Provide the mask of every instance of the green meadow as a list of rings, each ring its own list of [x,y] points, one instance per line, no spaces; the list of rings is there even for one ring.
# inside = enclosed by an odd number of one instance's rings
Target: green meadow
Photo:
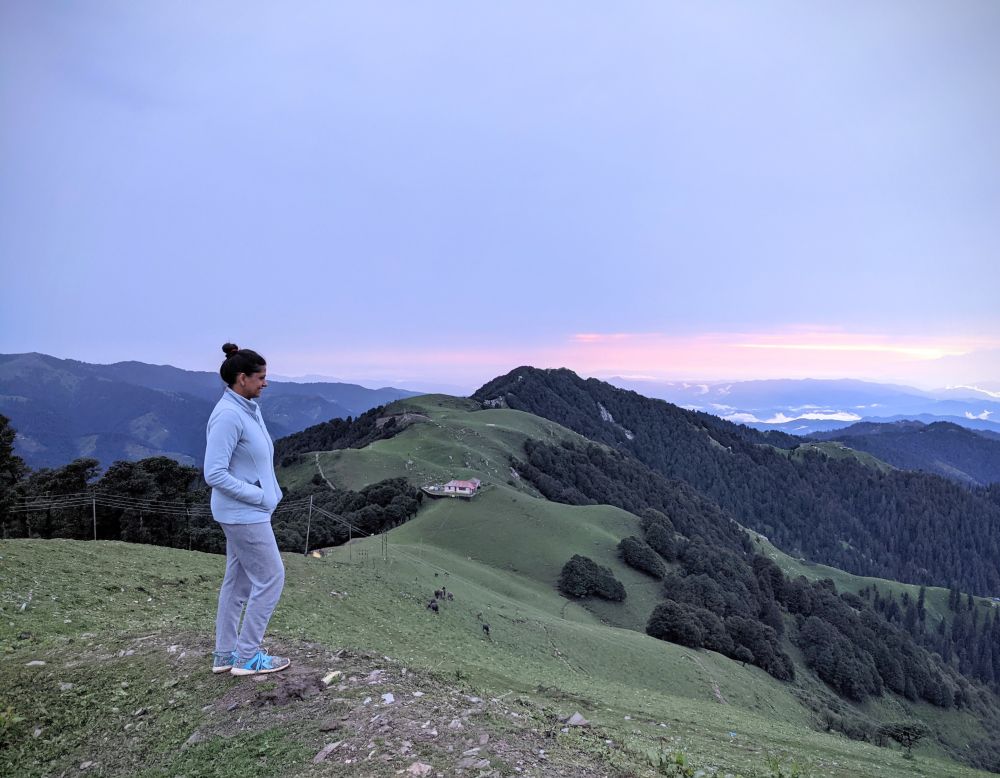
[[[332,657],[343,651],[419,675],[430,693],[462,693],[523,707],[522,737],[544,733],[555,753],[586,755],[589,768],[564,769],[564,775],[838,776],[985,776],[951,761],[939,744],[928,738],[906,759],[898,746],[880,748],[821,731],[802,699],[833,697],[800,663],[795,683],[781,683],[754,666],[649,638],[642,629],[659,596],[659,582],[621,563],[614,547],[622,537],[641,534],[637,516],[609,506],[568,506],[545,501],[510,469],[527,437],[572,438],[575,434],[542,419],[512,410],[474,411],[466,400],[431,395],[395,404],[389,411],[427,416],[391,439],[357,450],[317,453],[278,473],[284,485],[304,483],[319,473],[335,486],[355,489],[388,477],[405,476],[415,485],[477,476],[485,484],[473,499],[426,499],[416,517],[382,537],[360,539],[315,558],[286,553],[287,585],[269,632],[273,645],[301,657],[296,662],[317,677],[334,667]],[[325,741],[313,723],[292,718],[281,730],[221,704],[246,686],[207,671],[222,558],[201,553],[119,543],[60,541],[0,542],[0,745],[0,774],[135,774],[141,765],[151,775],[246,775],[248,769],[272,775],[400,774],[399,766],[315,767],[310,758]],[[569,601],[554,588],[560,568],[575,553],[610,567],[629,592],[624,603]],[[887,697],[853,710],[875,722],[917,718],[933,723],[955,745],[985,736],[973,717]],[[839,588],[857,591],[873,581],[786,557],[762,538],[756,542],[790,574],[833,578]],[[497,775],[561,773],[500,760],[491,766]],[[592,723],[590,739],[552,722],[578,712]],[[230,722],[215,736],[192,743],[214,715]],[[928,590],[930,615],[944,613],[947,591]],[[435,614],[425,606],[437,589],[452,593]],[[365,704],[346,691],[336,704],[359,710]],[[117,758],[94,758],[95,743],[117,750]],[[899,592],[917,589],[878,580]],[[155,716],[156,727],[139,726]]]

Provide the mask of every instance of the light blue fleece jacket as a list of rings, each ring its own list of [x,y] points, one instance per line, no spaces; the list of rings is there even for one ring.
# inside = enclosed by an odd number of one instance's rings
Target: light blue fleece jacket
[[[211,508],[215,521],[228,524],[249,524],[267,522],[283,496],[274,473],[273,463],[274,449],[258,404],[227,388],[213,411],[207,424],[207,443],[204,464],[205,481],[212,487]]]

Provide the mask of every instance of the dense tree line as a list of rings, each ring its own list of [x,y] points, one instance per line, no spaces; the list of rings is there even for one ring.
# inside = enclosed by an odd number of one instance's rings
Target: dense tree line
[[[96,511],[97,539],[135,542],[220,553],[225,550],[225,536],[209,512],[210,491],[199,468],[182,465],[166,457],[153,457],[134,462],[116,461],[101,475],[97,459],[80,458],[62,467],[29,471],[12,452],[13,432],[6,417],[0,416],[0,524],[3,537],[93,539],[95,510],[91,504],[58,507],[58,499],[86,492],[104,497]],[[310,549],[345,543],[351,533],[376,534],[405,522],[417,512],[424,496],[403,478],[387,479],[357,491],[333,490],[318,477],[301,489],[288,490],[272,521],[279,548],[285,551],[304,551],[308,525]],[[10,511],[26,499],[39,499],[56,505],[27,511]],[[311,515],[302,498],[312,497],[314,507],[340,518],[335,520],[316,510]],[[129,506],[117,498],[146,501],[147,508]],[[299,501],[298,508],[284,508]]]
[[[782,645],[785,634],[801,650],[806,665],[843,698],[858,702],[890,692],[945,708],[982,703],[981,691],[954,666],[947,663],[859,596],[839,593],[831,581],[815,582],[787,578],[772,560],[755,553],[749,537],[723,509],[695,493],[686,483],[665,478],[635,459],[593,443],[563,442],[555,445],[528,441],[525,447],[527,461],[515,464],[519,472],[552,498],[575,504],[598,503],[616,505],[641,516],[645,545],[652,550],[663,549],[662,563],[670,568],[663,582],[664,601],[651,614],[647,627],[648,634],[685,645],[712,649],[738,660],[755,664],[781,680],[794,677],[793,663]]]
[[[881,474],[852,459],[833,460],[818,452],[794,453],[800,439],[779,433],[764,433],[617,388],[594,379],[583,380],[570,371],[520,368],[485,385],[473,396],[482,402],[502,397],[507,406],[544,416],[593,440],[628,454],[662,475],[683,481],[727,511],[736,521],[763,534],[785,551],[858,574],[930,585],[948,585],[954,581],[964,590],[983,595],[1000,594],[1000,489],[971,489],[932,475],[902,471]],[[539,485],[548,497],[556,489]],[[573,493],[552,498],[573,501]]]
[[[655,515],[661,517],[661,525],[686,537],[699,537],[720,548],[749,549],[749,540],[745,532],[713,501],[705,498],[683,481],[666,477],[621,452],[594,444],[582,446],[569,442],[553,445],[529,438],[525,443],[526,461],[514,463],[515,469],[534,484],[545,497],[554,501],[578,505],[601,503],[616,505],[638,515]]]
[[[1000,614],[992,602],[978,601],[968,595],[961,595],[956,586],[950,589],[948,605],[951,617],[928,621],[923,586],[917,598],[912,598],[906,591],[898,598],[891,590],[884,593],[875,584],[862,590],[861,597],[888,621],[907,632],[921,645],[940,656],[944,663],[963,675],[983,682],[995,691],[1000,691]]]
[[[345,419],[336,418],[309,427],[280,439],[275,442],[275,459],[284,467],[294,464],[302,454],[320,451],[330,451],[348,448],[361,448],[377,440],[391,438],[402,429],[395,417],[391,417],[379,424],[379,420],[383,418],[386,406],[382,405],[368,410],[354,419],[349,416]]]
[[[916,421],[901,421],[890,423],[861,422],[839,430],[811,434],[810,438],[816,440],[835,440],[853,449],[866,452],[898,468],[934,473],[958,482],[975,485],[984,485],[1000,481],[1000,441],[953,423],[942,421],[926,424]]]

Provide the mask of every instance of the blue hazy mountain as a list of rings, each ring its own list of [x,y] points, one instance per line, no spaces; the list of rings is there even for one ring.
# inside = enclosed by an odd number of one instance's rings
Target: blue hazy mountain
[[[162,454],[187,464],[199,464],[204,450],[205,423],[224,386],[216,373],[183,370],[171,366],[129,362],[100,365],[30,353],[0,355],[0,412],[9,417],[18,434],[14,448],[30,467],[59,466],[81,456],[95,457],[104,467],[119,459],[135,460]],[[270,381],[260,401],[272,436],[278,438],[328,419],[356,416],[373,407],[418,393],[392,388],[371,389],[348,383],[289,383]]]

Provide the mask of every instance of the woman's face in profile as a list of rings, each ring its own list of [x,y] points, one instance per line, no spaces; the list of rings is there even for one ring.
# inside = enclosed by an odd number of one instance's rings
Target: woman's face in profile
[[[240,373],[237,378],[236,384],[234,388],[240,395],[247,399],[255,399],[259,397],[263,389],[267,386],[266,375],[266,367],[262,367],[259,371],[252,374]]]

